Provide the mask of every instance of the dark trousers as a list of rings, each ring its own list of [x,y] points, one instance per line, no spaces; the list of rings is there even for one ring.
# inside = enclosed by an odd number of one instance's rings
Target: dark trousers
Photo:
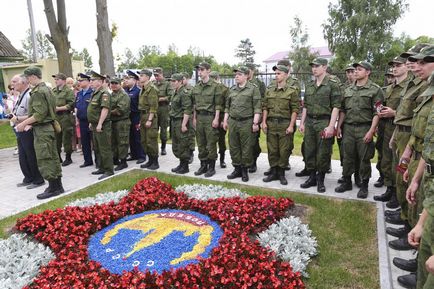
[[[141,144],[141,138],[140,129],[136,129],[140,123],[140,113],[138,112],[131,112],[130,117],[131,122],[130,129],[129,140],[130,148],[130,152],[131,158],[136,159],[144,159],[145,157],[145,153],[143,148]]]
[[[87,165],[93,164],[92,155],[92,149],[91,145],[92,137],[92,133],[90,129],[89,128],[89,124],[87,120],[79,120],[80,131],[82,148],[83,155],[84,159],[84,163]]]
[[[38,168],[37,163],[36,155],[34,147],[34,139],[32,130],[24,132],[16,132],[18,148],[19,156],[19,162],[21,170],[24,176],[24,182],[31,182],[35,184],[39,184],[44,182],[44,180],[40,173]]]

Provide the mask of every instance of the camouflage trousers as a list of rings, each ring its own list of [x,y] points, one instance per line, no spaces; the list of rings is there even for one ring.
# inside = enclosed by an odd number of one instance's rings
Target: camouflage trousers
[[[286,134],[286,130],[289,125],[289,119],[281,119],[284,121],[273,121],[269,119],[267,122],[267,141],[268,159],[270,167],[277,167],[284,168],[288,166],[288,160],[291,152],[294,146],[293,143],[293,134]]]
[[[305,124],[304,140],[304,145],[306,169],[310,171],[316,171],[324,173],[329,169],[329,165],[331,158],[332,149],[332,145],[333,139],[331,138],[326,139],[321,137],[321,132],[328,126],[329,120],[325,119],[319,120],[312,119],[307,117]]]
[[[406,199],[406,192],[409,184],[403,181],[403,175],[399,173],[396,173],[396,186],[397,198],[399,203],[401,207],[401,219],[406,220],[408,219],[408,203]],[[411,136],[411,132],[400,131],[397,129],[394,136],[394,141],[396,148],[394,148],[395,154],[395,158],[396,156],[393,166],[394,169],[398,163],[401,157]]]
[[[252,131],[253,117],[245,120],[235,120],[230,117],[228,122],[229,130],[229,149],[232,161],[233,166],[243,166],[248,167],[253,164],[253,150],[254,138],[257,136]]]
[[[430,289],[434,288],[434,275],[428,272],[426,268],[425,264],[429,257],[434,256],[434,216],[428,213],[428,218],[426,219],[419,249],[418,261],[417,272],[417,289]],[[427,185],[432,191],[434,188],[434,181],[431,176],[430,184]]]
[[[217,144],[218,140],[219,132],[218,128],[212,128],[212,122],[214,118],[214,115],[197,115],[196,130],[196,139],[198,147],[199,153],[199,158],[201,161],[212,160],[217,160]]]
[[[129,143],[129,133],[131,121],[127,118],[122,120],[112,121],[112,147],[113,155],[114,159],[126,159],[128,155]]]
[[[102,126],[102,132],[97,132],[96,130],[97,124],[92,123],[91,125],[95,154],[99,162],[99,169],[103,170],[106,174],[113,174],[113,156],[111,144],[111,121],[105,121]]]
[[[165,104],[166,105],[160,105],[159,103],[158,109],[158,113],[157,111],[158,117],[157,122],[159,130],[160,130],[160,139],[162,143],[166,143],[168,138],[167,137],[167,130],[169,126],[169,105]]]
[[[54,129],[51,123],[42,124],[33,126],[34,144],[38,168],[40,172],[44,179],[49,180],[54,180],[62,176],[62,173],[59,158],[56,147],[56,141]]]
[[[57,151],[60,156],[62,146],[63,144],[64,151],[67,155],[72,153],[72,141],[74,133],[75,124],[75,120],[73,115],[69,113],[64,113],[66,114],[58,115],[56,117],[61,126],[61,132],[57,134],[56,135],[57,147]]]
[[[396,126],[389,122],[391,121],[384,120],[385,122],[383,138],[381,148],[382,153],[381,162],[381,171],[384,176],[384,185],[388,187],[390,186],[395,187],[396,185],[396,174],[395,167],[393,167],[394,161],[394,155],[391,148],[389,146],[390,141]]]
[[[145,153],[152,157],[157,157],[159,152],[158,151],[158,116],[155,114],[150,128],[146,128],[146,126],[145,125],[148,119],[149,115],[149,113],[141,113],[140,129],[141,133],[140,132],[141,138],[141,143]]]
[[[407,209],[406,216],[409,223],[411,227],[414,227],[417,223],[419,219],[419,216],[423,209],[423,201],[425,197],[424,190],[424,186],[420,186],[416,193],[416,204],[412,205],[407,203],[406,207]],[[408,165],[409,178],[410,182],[414,176],[420,161],[421,153],[417,153],[413,152],[413,156]],[[401,211],[401,217],[403,214],[401,209]]]
[[[171,119],[172,126],[172,133],[171,131],[172,139],[172,150],[174,154],[180,161],[184,161],[189,160],[190,154],[190,134],[191,136],[190,129],[187,124],[188,131],[182,132],[181,128],[182,126],[182,118],[177,119],[173,118]]]

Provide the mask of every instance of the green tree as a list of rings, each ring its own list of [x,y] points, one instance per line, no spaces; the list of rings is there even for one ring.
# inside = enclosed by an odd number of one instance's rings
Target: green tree
[[[235,57],[239,58],[241,60],[241,64],[254,63],[254,56],[256,52],[255,51],[252,43],[249,38],[240,41],[240,43],[236,49],[235,52],[236,52]]]
[[[36,31],[37,49],[37,55],[38,59],[51,59],[55,58],[55,54],[54,47],[42,31]],[[31,61],[33,53],[32,38],[30,28],[26,33],[26,38],[21,41],[22,45],[22,53],[25,57],[25,61],[27,62]]]
[[[84,47],[81,53],[80,51],[80,55],[83,61],[86,68],[91,69],[93,67],[93,63],[92,58],[87,49],[85,48]]]
[[[384,65],[382,57],[392,39],[392,27],[403,14],[408,6],[404,0],[382,0],[370,1],[348,0],[339,0],[337,4],[330,3],[328,7],[329,17],[323,25],[323,31],[324,37],[328,42],[330,49],[334,52],[336,57],[334,61],[336,66],[342,68],[350,61],[367,60],[371,62],[377,67]]]
[[[117,71],[120,72],[126,69],[135,69],[139,68],[138,65],[138,60],[137,58],[131,50],[132,49],[126,48],[124,53],[122,57],[120,59],[121,63],[118,66]]]

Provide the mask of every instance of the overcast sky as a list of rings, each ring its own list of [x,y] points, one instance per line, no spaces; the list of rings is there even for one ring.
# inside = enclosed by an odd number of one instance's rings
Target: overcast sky
[[[237,63],[234,52],[241,39],[250,38],[256,51],[255,62],[259,64],[276,52],[290,49],[289,27],[293,24],[294,15],[298,15],[308,29],[310,37],[309,44],[314,47],[328,45],[323,37],[321,24],[325,22],[328,16],[327,8],[329,1],[321,0],[226,0],[213,1],[201,0],[158,0],[154,1],[136,0],[108,0],[109,21],[118,24],[118,34],[113,43],[114,55],[122,55],[126,46],[135,53],[141,45],[158,45],[164,53],[172,42],[176,45],[180,54],[185,53],[189,47],[198,47],[207,55],[214,55],[218,62]],[[98,65],[98,52],[96,42],[96,15],[95,0],[66,0],[67,21],[70,28],[69,37],[72,48],[81,51],[85,46],[91,54],[94,66]],[[434,1],[422,0],[407,0],[410,9],[397,21],[393,32],[397,36],[404,32],[414,38],[423,35],[434,36],[432,30],[434,22],[432,15],[434,8]],[[0,29],[18,50],[22,48],[21,42],[30,26],[26,0],[0,0],[2,14],[0,24]],[[43,7],[43,0],[32,0],[36,29],[48,33],[49,31]]]

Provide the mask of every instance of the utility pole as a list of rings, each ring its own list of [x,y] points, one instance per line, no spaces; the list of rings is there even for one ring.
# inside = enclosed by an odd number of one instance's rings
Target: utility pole
[[[33,55],[32,59],[35,64],[37,61],[37,41],[36,36],[34,19],[33,12],[32,4],[31,0],[27,0],[27,4],[28,8],[29,16],[31,31],[31,35],[33,50]]]

